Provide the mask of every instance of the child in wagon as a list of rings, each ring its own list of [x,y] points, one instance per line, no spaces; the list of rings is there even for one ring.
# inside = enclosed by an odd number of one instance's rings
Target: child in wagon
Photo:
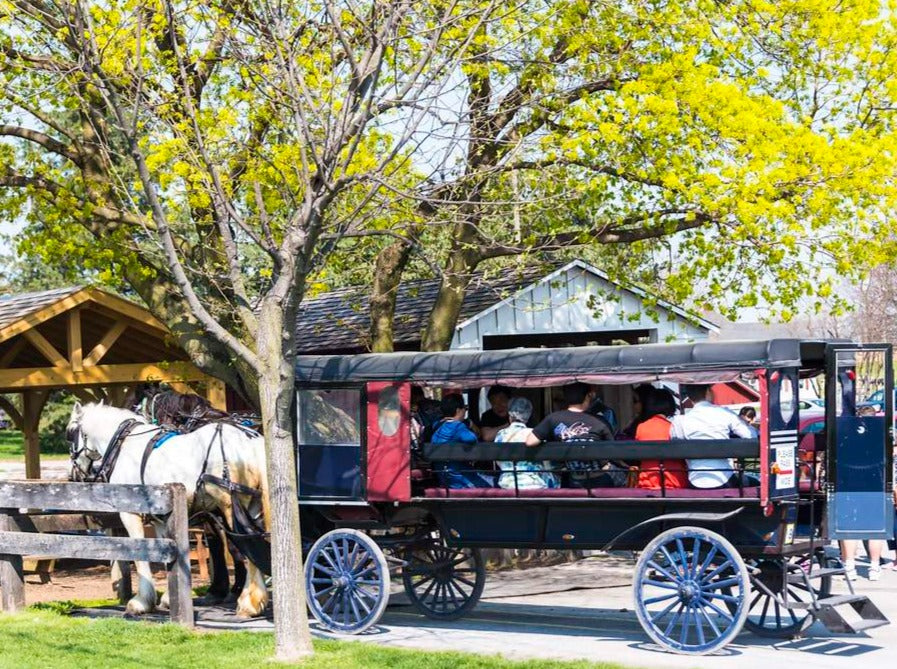
[[[446,444],[455,443],[476,444],[479,440],[478,435],[468,427],[465,418],[468,409],[461,395],[449,394],[442,399],[440,406],[443,418],[438,424],[432,438],[432,444]],[[453,462],[442,463],[441,469],[437,470],[437,475],[443,485],[453,489],[476,488],[489,488],[494,487],[493,477],[474,470],[473,463]]]
[[[497,466],[503,471],[498,480],[498,486],[507,489],[535,489],[556,488],[561,487],[557,475],[545,471],[545,466],[534,462],[524,461],[498,461]],[[526,424],[532,415],[533,407],[531,402],[522,396],[511,399],[508,409],[510,425],[497,433],[494,443],[525,443],[528,435],[533,431]]]

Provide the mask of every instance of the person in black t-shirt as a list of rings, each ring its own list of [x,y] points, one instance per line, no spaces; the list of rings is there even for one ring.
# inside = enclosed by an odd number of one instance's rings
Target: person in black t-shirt
[[[535,446],[546,441],[578,442],[608,441],[613,439],[613,432],[607,421],[601,417],[585,413],[596,396],[588,384],[577,382],[563,387],[564,400],[568,403],[567,409],[552,412],[535,427],[526,442],[528,446]],[[615,465],[606,461],[571,461],[566,464],[570,474],[570,483],[572,487],[609,487],[625,485],[626,474]]]
[[[489,388],[487,395],[491,407],[481,415],[477,423],[480,429],[482,441],[494,441],[497,432],[510,424],[508,409],[511,396],[511,389],[500,385],[495,385]]]

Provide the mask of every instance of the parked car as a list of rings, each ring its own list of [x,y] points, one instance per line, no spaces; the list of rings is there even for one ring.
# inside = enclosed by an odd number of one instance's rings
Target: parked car
[[[876,412],[884,411],[884,390],[882,389],[876,391],[870,395],[863,401],[857,403],[857,408],[870,406],[874,408]],[[897,400],[897,393],[894,394],[894,399]]]

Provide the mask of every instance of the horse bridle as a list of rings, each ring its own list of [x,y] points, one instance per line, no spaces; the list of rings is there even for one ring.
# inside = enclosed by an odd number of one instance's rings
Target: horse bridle
[[[75,427],[67,430],[66,439],[70,445],[71,457],[73,468],[73,478],[80,482],[103,482],[108,483],[117,462],[124,441],[140,421],[133,419],[128,419],[119,424],[102,456],[97,450],[90,447],[79,422]],[[81,466],[79,461],[83,454],[90,462],[86,469]],[[95,470],[96,461],[100,461],[99,468]]]

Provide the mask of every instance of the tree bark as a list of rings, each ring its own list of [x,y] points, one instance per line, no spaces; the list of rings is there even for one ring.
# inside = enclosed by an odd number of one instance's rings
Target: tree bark
[[[465,294],[471,280],[471,275],[478,263],[478,259],[474,253],[464,250],[459,250],[453,254],[449,261],[447,269],[442,278],[435,302],[428,320],[421,347],[422,351],[443,351],[449,349],[464,300]]]
[[[275,625],[275,656],[278,661],[294,661],[314,653],[308,623],[302,572],[301,536],[298,501],[296,464],[290,413],[295,383],[292,348],[292,322],[285,324],[285,317],[292,312],[275,299],[267,298],[263,304],[259,318],[258,355],[262,368],[258,386],[267,462],[272,554],[274,619]]]
[[[394,351],[394,322],[396,299],[403,272],[411,255],[412,247],[409,242],[397,241],[383,249],[377,256],[370,300],[370,334],[371,350],[378,353]]]

